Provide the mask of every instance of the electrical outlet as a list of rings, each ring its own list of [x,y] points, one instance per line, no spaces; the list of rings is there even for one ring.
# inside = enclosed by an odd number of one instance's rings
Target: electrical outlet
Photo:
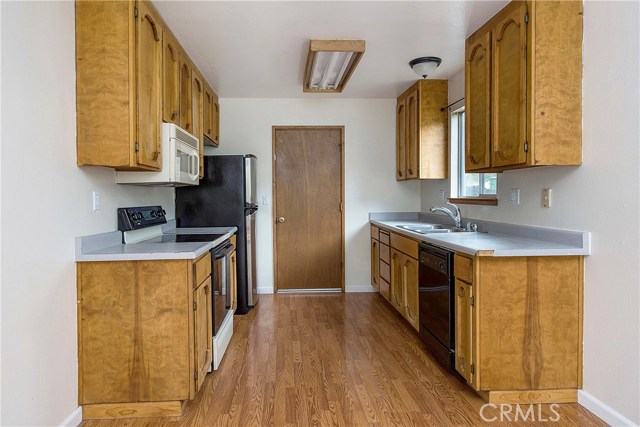
[[[543,188],[542,193],[542,206],[545,208],[551,208],[552,204],[552,189],[550,188]]]
[[[100,210],[100,193],[97,191],[93,191],[92,194],[92,202],[93,210],[96,211]]]
[[[520,203],[520,189],[518,188],[511,188],[509,191],[509,199],[511,204],[515,205],[519,205]]]
[[[445,191],[441,189],[440,191],[439,189],[439,193],[438,197],[440,201],[444,201],[445,199]]]

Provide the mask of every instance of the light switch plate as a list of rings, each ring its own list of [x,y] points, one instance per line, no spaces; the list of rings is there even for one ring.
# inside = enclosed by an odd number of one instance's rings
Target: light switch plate
[[[542,206],[545,208],[551,208],[552,204],[552,189],[550,188],[544,188],[542,191]]]
[[[519,205],[520,203],[520,189],[518,188],[511,188],[509,191],[509,199],[511,204],[515,205]]]
[[[97,191],[93,191],[92,194],[92,202],[93,210],[96,211],[100,210],[100,193]]]

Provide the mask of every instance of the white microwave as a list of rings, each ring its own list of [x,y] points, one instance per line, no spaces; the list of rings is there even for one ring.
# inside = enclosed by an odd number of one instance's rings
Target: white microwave
[[[170,123],[162,123],[162,170],[158,172],[141,172],[117,171],[117,183],[124,184],[155,186],[177,186],[198,185],[199,175],[199,142],[197,138],[174,124]]]

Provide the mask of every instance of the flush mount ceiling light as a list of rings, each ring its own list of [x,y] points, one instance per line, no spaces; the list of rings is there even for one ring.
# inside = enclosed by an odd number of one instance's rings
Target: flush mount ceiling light
[[[428,56],[414,59],[408,63],[413,70],[416,74],[424,78],[431,74],[440,64],[442,62],[441,58],[437,57]]]
[[[365,50],[365,40],[311,40],[309,46],[303,88],[303,92],[318,92],[331,93],[342,92],[345,86],[362,56]]]

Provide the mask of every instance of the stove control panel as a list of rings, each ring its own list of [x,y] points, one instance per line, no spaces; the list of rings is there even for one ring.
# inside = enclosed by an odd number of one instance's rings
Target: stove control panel
[[[118,208],[117,212],[118,218],[118,230],[123,231],[130,231],[167,223],[165,216],[167,212],[160,206],[147,206],[143,207],[136,207]]]

